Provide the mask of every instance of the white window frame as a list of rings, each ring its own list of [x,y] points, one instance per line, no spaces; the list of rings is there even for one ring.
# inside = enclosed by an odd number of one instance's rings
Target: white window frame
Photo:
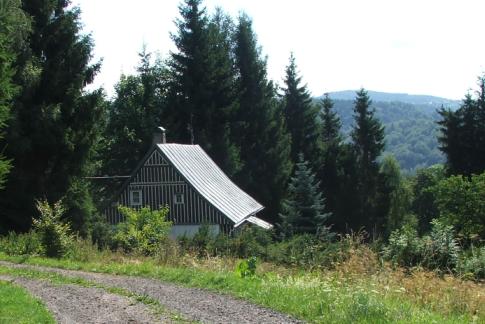
[[[184,194],[182,193],[175,193],[174,196],[174,204],[177,205],[181,205],[185,204],[184,198]]]
[[[142,190],[138,189],[140,190],[130,190],[130,205],[133,206],[140,206],[142,205],[143,197]],[[139,200],[137,203],[134,199],[134,194],[138,192]]]

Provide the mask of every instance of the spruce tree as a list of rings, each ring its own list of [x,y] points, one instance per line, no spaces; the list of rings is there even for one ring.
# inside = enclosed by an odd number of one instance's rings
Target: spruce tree
[[[103,111],[103,96],[101,90],[90,92],[83,91],[84,87],[92,82],[100,67],[100,64],[90,64],[92,54],[93,44],[89,35],[81,35],[80,13],[78,8],[68,9],[69,1],[44,0],[40,1],[23,1],[23,10],[32,17],[32,32],[28,39],[28,44],[17,57],[16,64],[18,71],[14,78],[15,82],[22,85],[22,89],[12,108],[12,119],[6,135],[7,146],[6,155],[13,160],[15,167],[10,174],[7,184],[7,189],[0,201],[2,224],[8,228],[27,230],[31,224],[31,218],[36,215],[34,204],[35,199],[46,198],[50,201],[56,201],[65,196],[65,203],[68,209],[66,214],[75,229],[85,231],[84,225],[92,210],[87,183],[81,178],[88,173],[93,150],[93,144],[98,140]]]
[[[485,171],[485,77],[479,78],[479,89],[476,94],[476,99],[469,94],[466,95],[460,108],[456,111],[442,108],[439,112],[442,118],[439,122],[441,134],[439,138],[440,146],[441,151],[446,155],[447,161],[447,169],[450,174],[460,174],[470,176],[473,174],[479,174]]]
[[[169,130],[172,135],[172,140],[178,142],[200,144],[223,170],[231,175],[238,171],[240,167],[238,149],[231,141],[231,117],[237,108],[237,94],[234,90],[235,74],[230,50],[231,46],[226,28],[227,18],[220,11],[212,18],[208,17],[201,0],[187,0],[179,6],[181,18],[176,21],[178,31],[172,37],[177,48],[176,52],[171,53],[169,68],[171,81],[169,85],[169,109],[166,116],[170,126]]]
[[[19,86],[14,84],[15,66],[15,57],[25,45],[25,39],[30,27],[29,21],[22,9],[20,0],[4,0],[0,6],[0,138],[2,138],[4,130],[10,117],[10,111],[13,99],[20,89]],[[3,189],[8,174],[11,168],[11,161],[6,158],[3,154],[0,154],[0,189]]]
[[[320,164],[317,170],[317,174],[321,184],[321,188],[326,201],[326,207],[328,211],[331,211],[334,217],[338,215],[336,212],[337,200],[340,194],[341,186],[342,169],[341,165],[342,151],[342,137],[340,133],[341,123],[337,114],[333,109],[333,102],[326,93],[320,104],[321,134],[321,157],[319,158]]]
[[[355,154],[358,173],[358,179],[357,184],[359,191],[359,211],[354,226],[367,226],[367,230],[373,230],[382,225],[381,215],[376,215],[376,200],[379,177],[379,167],[377,159],[381,154],[384,148],[384,128],[378,119],[374,116],[375,112],[371,107],[371,101],[366,91],[362,89],[357,92],[357,96],[355,100],[354,113],[355,124],[351,133],[352,143]]]
[[[233,137],[240,150],[243,167],[237,177],[237,183],[265,206],[264,217],[271,222],[277,222],[281,203],[292,167],[290,156],[290,138],[286,131],[283,116],[276,99],[276,92],[272,82],[268,81],[267,75],[266,60],[262,58],[261,51],[257,44],[256,37],[252,29],[252,21],[244,14],[240,16],[235,35],[235,52],[237,75],[237,88],[239,95],[239,107],[234,118]]]
[[[299,154],[298,161],[295,166],[294,176],[290,180],[287,197],[283,202],[283,209],[280,215],[281,219],[281,226],[282,230],[286,236],[305,233],[314,234],[318,233],[319,229],[323,229],[325,223],[331,214],[324,212],[325,207],[323,195],[319,190],[320,183],[316,181],[315,176],[312,172],[308,162],[304,160],[303,154]]]
[[[297,68],[293,54],[291,54],[289,64],[286,69],[285,84],[283,98],[284,112],[287,128],[291,136],[291,159],[296,162],[300,152],[304,154],[314,167],[318,166],[318,160],[319,156],[318,145],[319,129],[316,118],[318,113],[317,108],[313,105],[311,96],[306,86],[301,84],[301,78],[298,74]]]

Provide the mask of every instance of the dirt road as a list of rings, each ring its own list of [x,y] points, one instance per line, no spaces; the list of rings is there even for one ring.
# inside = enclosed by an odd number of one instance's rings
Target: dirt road
[[[15,268],[24,268],[47,272],[54,272],[64,276],[80,278],[108,287],[122,288],[141,296],[147,296],[157,301],[169,310],[182,315],[186,319],[206,323],[302,323],[288,316],[227,295],[219,294],[200,289],[182,287],[172,284],[153,279],[125,276],[119,276],[104,274],[11,263],[0,261],[0,265]],[[172,320],[165,316],[155,318],[143,304],[137,304],[139,308],[126,306],[127,298],[106,293],[101,289],[76,287],[71,285],[65,285],[58,287],[54,287],[46,282],[18,278],[18,283],[24,286],[33,294],[44,300],[48,308],[56,315],[58,320],[63,323],[125,323],[168,322]],[[65,304],[58,298],[50,298],[60,293],[73,295],[73,298],[65,294],[65,298],[71,298],[73,306],[65,309]],[[70,322],[62,322],[62,319],[70,313]],[[39,289],[45,285],[46,289]],[[97,312],[96,308],[102,310]],[[82,316],[92,316],[88,318]],[[76,307],[79,311],[75,311]]]

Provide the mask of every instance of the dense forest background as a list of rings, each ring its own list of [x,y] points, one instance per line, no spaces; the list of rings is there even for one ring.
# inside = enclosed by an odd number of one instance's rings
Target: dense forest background
[[[384,155],[389,154],[393,155],[398,161],[403,171],[414,174],[417,169],[426,167],[445,162],[445,157],[439,149],[437,139],[438,133],[438,126],[436,123],[439,118],[438,110],[443,106],[456,109],[456,103],[450,102],[450,104],[443,103],[421,104],[409,103],[401,100],[400,95],[386,94],[390,101],[378,101],[374,98],[372,107],[375,109],[377,118],[381,121],[385,128],[386,144]],[[353,110],[354,104],[353,99],[334,99],[335,110],[339,116],[342,122],[342,131],[346,136],[350,133],[353,123]],[[335,97],[339,98],[344,96],[329,93],[331,98]],[[371,94],[369,96],[373,98]]]
[[[467,245],[485,237],[484,189],[485,149],[485,79],[479,78],[479,91],[466,95],[461,103],[432,97],[393,96],[360,90],[326,95],[320,98],[312,98],[298,69],[297,58],[290,54],[283,82],[278,85],[267,77],[267,65],[249,17],[243,13],[236,18],[230,17],[221,9],[208,13],[201,0],[182,0],[175,22],[177,29],[171,36],[176,48],[165,57],[157,57],[142,48],[139,54],[140,60],[134,75],[121,75],[112,99],[107,98],[103,89],[85,90],[99,71],[102,62],[92,62],[94,44],[90,36],[82,32],[79,8],[71,8],[69,1],[40,0],[36,1],[4,0],[0,7],[0,125],[3,131],[0,173],[4,188],[0,195],[0,231],[28,231],[36,218],[35,201],[41,198],[53,203],[62,199],[66,209],[65,218],[81,236],[91,235],[98,224],[105,222],[101,212],[118,188],[116,181],[93,181],[92,176],[129,174],[151,146],[153,129],[161,125],[166,128],[169,142],[199,144],[234,181],[266,207],[261,216],[276,226],[275,237],[286,238],[301,234],[328,236],[333,232],[367,231],[369,237],[387,239],[405,227],[421,235],[428,233],[436,222],[451,226]]]

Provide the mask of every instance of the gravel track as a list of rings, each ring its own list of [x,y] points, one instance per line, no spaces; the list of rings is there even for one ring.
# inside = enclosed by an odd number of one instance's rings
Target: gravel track
[[[128,298],[113,294],[108,293],[102,289],[96,288],[87,288],[75,285],[54,285],[44,280],[37,280],[22,278],[16,278],[9,276],[0,276],[1,280],[9,281],[25,288],[33,295],[41,299],[53,315],[56,321],[63,324],[86,323],[166,323],[170,320],[157,317],[143,304],[134,302]]]
[[[292,318],[287,315],[276,312],[227,295],[214,293],[201,289],[183,287],[153,279],[128,276],[122,276],[46,267],[11,263],[0,260],[0,265],[16,268],[23,268],[43,271],[54,272],[66,276],[82,278],[105,286],[123,288],[137,294],[148,296],[158,301],[164,306],[173,311],[183,314],[184,318],[207,323],[303,323]]]

